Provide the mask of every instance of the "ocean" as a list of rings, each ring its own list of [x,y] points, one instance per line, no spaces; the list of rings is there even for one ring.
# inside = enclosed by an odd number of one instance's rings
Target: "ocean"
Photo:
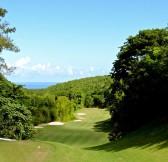
[[[59,83],[53,82],[15,82],[15,84],[23,85],[24,88],[31,89],[37,89],[46,88],[50,86],[58,84]]]

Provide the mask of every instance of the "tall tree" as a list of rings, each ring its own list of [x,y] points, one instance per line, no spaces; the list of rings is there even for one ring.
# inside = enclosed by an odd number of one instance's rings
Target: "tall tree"
[[[112,69],[111,75],[114,80],[114,82],[111,87],[111,95],[108,99],[110,100],[112,120],[114,125],[117,126],[117,129],[122,132],[125,132],[133,130],[154,119],[164,116],[168,115],[168,109],[163,105],[167,104],[168,88],[168,49],[168,31],[165,29],[153,29],[149,30],[143,30],[139,32],[136,36],[130,36],[121,48],[116,60]]]
[[[6,50],[15,52],[19,52],[19,48],[14,44],[12,39],[9,36],[10,34],[15,32],[16,30],[16,28],[14,27],[9,27],[9,22],[8,24],[5,20],[4,22],[3,19],[5,16],[7,12],[8,11],[2,8],[0,8],[0,53],[1,55],[3,51]],[[12,72],[14,69],[14,67],[8,67],[6,63],[5,64],[5,60],[1,57],[0,58],[0,72],[4,74],[8,74]]]
[[[0,59],[0,137],[6,138],[23,139],[27,139],[32,137],[35,132],[34,127],[32,123],[32,115],[28,107],[24,106],[23,101],[26,97],[25,92],[22,86],[13,84],[6,79],[5,80],[4,74],[8,74],[12,72],[14,69],[13,67],[8,67],[5,61],[1,56]],[[11,28],[7,22],[2,20],[7,12],[5,9],[0,8],[0,55],[5,50],[16,52],[20,52],[19,51],[18,47],[14,44],[12,39],[10,39],[9,34],[15,32],[16,30],[15,28]]]

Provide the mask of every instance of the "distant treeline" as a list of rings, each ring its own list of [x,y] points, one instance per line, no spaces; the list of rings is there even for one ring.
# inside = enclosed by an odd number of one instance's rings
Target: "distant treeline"
[[[111,84],[112,84],[112,80],[110,76],[98,76],[94,77],[84,78],[82,79],[70,81],[63,83],[57,84],[48,88],[44,89],[31,90],[27,90],[28,99],[25,102],[26,105],[32,107],[32,111],[34,122],[34,124],[38,124],[52,121],[57,120],[62,121],[66,121],[70,120],[74,118],[74,113],[75,111],[85,107],[97,107],[102,108],[106,107],[106,98],[109,90],[108,90]]]

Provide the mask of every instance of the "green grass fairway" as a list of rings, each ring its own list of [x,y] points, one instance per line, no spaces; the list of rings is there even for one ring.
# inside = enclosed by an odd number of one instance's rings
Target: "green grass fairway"
[[[21,141],[14,142],[0,141],[0,162],[43,162],[114,162],[168,162],[168,125],[166,124],[156,126],[150,125],[147,126],[127,135],[122,139],[113,143],[109,143],[108,138],[108,131],[109,129],[108,124],[108,120],[110,116],[107,110],[99,109],[83,109],[78,112],[87,114],[80,117],[85,118],[80,121],[73,121],[65,123],[65,125],[55,126],[46,126],[42,129],[36,135],[35,140]]]
[[[109,112],[105,110],[92,108],[93,109],[84,109],[79,111],[87,115],[78,116],[85,119],[82,119],[82,121],[73,121],[65,123],[63,126],[45,126],[45,129],[44,129],[37,134],[36,139],[40,140],[41,141],[53,142],[57,142],[65,144],[70,146],[82,148],[91,146],[100,145],[108,142],[108,132],[104,130],[102,130],[102,124],[104,124],[106,120],[110,118]]]
[[[39,142],[31,141],[27,140],[29,141],[13,141],[15,142],[7,141],[0,141],[0,162],[39,162],[44,162],[51,156],[53,151],[54,151],[53,147],[51,147],[47,144]]]

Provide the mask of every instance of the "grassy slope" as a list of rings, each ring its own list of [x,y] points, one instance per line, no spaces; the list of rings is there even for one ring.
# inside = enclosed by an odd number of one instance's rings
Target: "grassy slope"
[[[36,138],[41,141],[57,142],[61,143],[75,147],[79,147],[81,148],[86,147],[103,144],[108,142],[108,133],[102,132],[101,128],[99,128],[98,127],[98,123],[101,127],[101,121],[100,123],[97,121],[109,119],[110,117],[109,112],[102,109],[95,109],[91,108],[93,109],[85,109],[81,110],[81,112],[87,114],[85,115],[79,116],[86,119],[82,119],[82,121],[78,122],[73,121],[65,123],[65,125],[63,126],[46,126],[44,130],[43,130],[37,134]]]
[[[112,162],[110,161],[119,162],[161,162],[167,162],[168,156],[168,125],[155,126],[150,125],[131,133],[118,141],[113,143],[109,143],[107,138],[108,134],[107,132],[108,128],[106,125],[109,115],[107,111],[96,109],[84,109],[80,111],[87,114],[84,120],[80,122],[69,122],[62,126],[46,126],[43,130],[38,133],[36,137],[36,141],[12,142],[8,142],[0,141],[0,161],[5,162],[11,162],[15,161],[22,162],[30,161],[32,158],[31,162],[43,162],[41,161],[50,162]]]
[[[160,162],[167,161],[168,157],[167,150],[168,143],[167,141],[168,129],[167,125],[164,125],[155,127],[152,125],[143,128],[137,131],[126,136],[122,139],[118,141],[113,143],[109,143],[107,139],[108,134],[107,132],[108,128],[105,124],[109,116],[108,112],[103,110],[93,109],[85,109],[81,111],[87,114],[85,119],[81,122],[71,122],[67,123],[62,127],[57,127],[49,126],[44,129],[37,137],[38,140],[46,141],[52,143],[52,145],[56,147],[57,152],[53,155],[53,159],[52,161],[56,160],[61,162],[68,161],[76,162],[80,161],[85,162],[109,162],[113,161],[118,162],[118,161],[129,162],[140,161],[144,162],[153,161]]]
[[[54,151],[53,147],[50,147],[48,144],[39,142],[31,141],[18,141],[14,142],[6,141],[0,141],[0,162],[37,162],[43,162],[51,156],[53,151]]]

